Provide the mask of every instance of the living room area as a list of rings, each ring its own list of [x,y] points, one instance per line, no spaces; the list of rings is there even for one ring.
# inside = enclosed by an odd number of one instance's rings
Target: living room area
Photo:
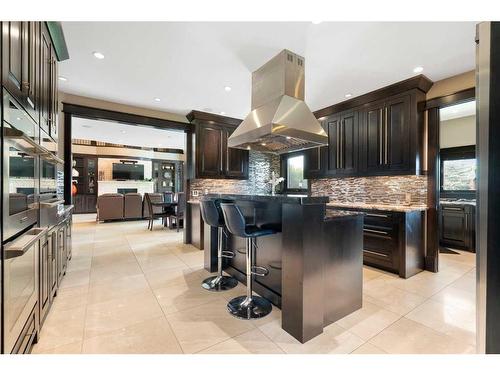
[[[185,133],[179,130],[166,128],[160,124],[151,124],[149,117],[134,116],[130,118],[118,119],[113,118],[113,114],[123,113],[64,103],[66,120],[71,116],[71,152],[73,156],[71,175],[71,194],[75,208],[75,214],[82,214],[82,219],[100,222],[149,219],[148,230],[155,219],[162,219],[162,224],[171,228],[182,227],[185,202],[184,191]],[[88,111],[85,113],[69,113],[75,109]]]

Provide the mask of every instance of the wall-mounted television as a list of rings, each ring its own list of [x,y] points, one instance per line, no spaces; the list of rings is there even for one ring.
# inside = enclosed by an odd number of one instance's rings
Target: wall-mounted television
[[[113,163],[112,168],[112,178],[115,180],[144,180],[144,165],[140,164],[124,163]]]

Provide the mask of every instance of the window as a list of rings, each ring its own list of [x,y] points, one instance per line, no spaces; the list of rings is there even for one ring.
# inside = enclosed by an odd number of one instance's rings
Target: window
[[[477,163],[475,155],[475,146],[461,146],[463,147],[446,148],[440,150],[441,166],[441,194],[443,197],[458,198],[474,198],[476,190],[476,173]]]
[[[307,180],[303,178],[304,168],[304,155],[299,155],[297,156],[292,156],[287,158],[286,163],[286,180],[287,190],[292,191],[303,190],[307,190]]]
[[[443,190],[452,191],[476,191],[476,159],[462,159],[460,160],[443,160]]]

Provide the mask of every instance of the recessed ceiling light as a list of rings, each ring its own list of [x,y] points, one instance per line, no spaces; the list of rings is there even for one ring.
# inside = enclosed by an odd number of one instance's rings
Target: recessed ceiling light
[[[345,98],[349,98],[353,96],[352,95],[351,93],[347,93],[346,95],[345,93]]]
[[[233,89],[229,86],[225,86],[224,89],[226,92],[229,92]]]
[[[63,76],[59,76],[58,79],[61,81],[67,81],[67,78]]]
[[[94,57],[98,59],[104,59],[104,55],[101,52],[95,51],[94,50],[93,55]]]
[[[221,110],[220,115],[225,115],[226,114],[223,110],[222,112]]]
[[[159,98],[154,98],[154,101],[159,102],[162,100]]]
[[[424,70],[423,67],[419,66],[418,66],[414,68],[413,71],[415,73],[420,73]]]
[[[313,24],[317,25],[323,22],[321,21],[312,21]]]

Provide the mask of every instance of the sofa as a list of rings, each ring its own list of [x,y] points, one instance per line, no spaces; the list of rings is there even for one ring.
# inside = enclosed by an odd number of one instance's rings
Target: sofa
[[[143,199],[141,194],[137,193],[128,193],[124,195],[124,219],[138,219],[143,218]]]
[[[124,197],[122,194],[112,193],[107,193],[99,196],[98,195],[96,209],[97,207],[97,221],[113,220],[124,219]]]

